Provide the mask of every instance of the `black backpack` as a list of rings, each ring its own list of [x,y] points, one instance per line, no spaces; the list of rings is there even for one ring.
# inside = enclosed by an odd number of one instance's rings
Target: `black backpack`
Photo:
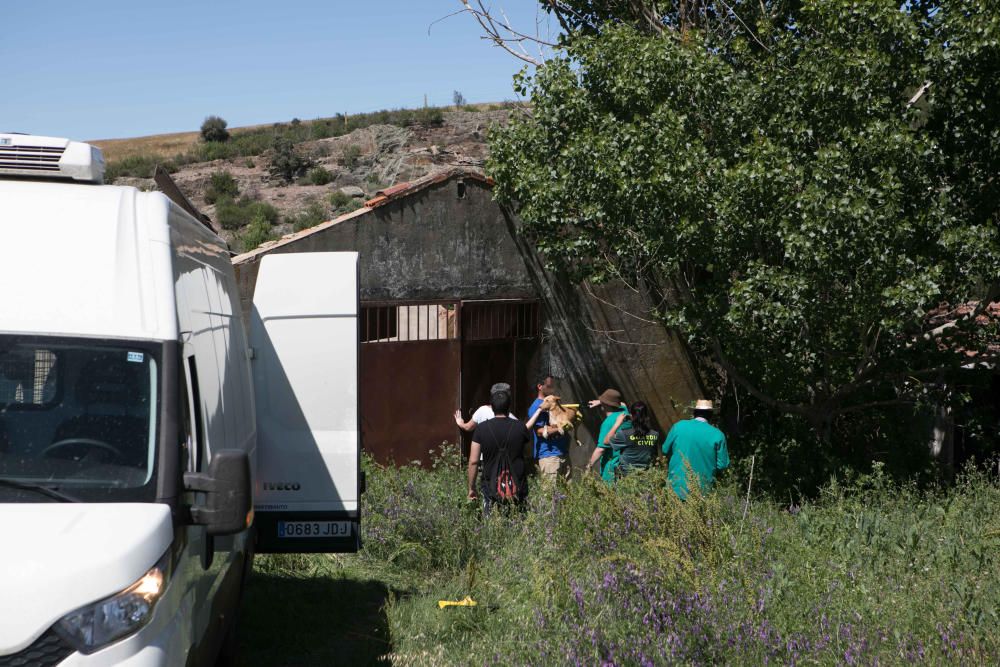
[[[490,432],[499,451],[497,464],[496,483],[496,498],[503,501],[510,501],[518,499],[519,488],[512,472],[509,455],[507,449],[507,440],[513,426],[508,426],[504,439],[504,446],[501,448],[496,438],[495,429]]]

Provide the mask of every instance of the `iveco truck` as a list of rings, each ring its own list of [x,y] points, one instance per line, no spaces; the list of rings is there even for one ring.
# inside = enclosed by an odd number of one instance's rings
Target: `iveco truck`
[[[358,411],[358,259],[355,253],[288,254],[263,259],[249,322],[245,327],[228,247],[183,196],[102,184],[104,164],[100,150],[87,144],[39,136],[0,133],[0,471],[0,665],[201,665],[231,656],[239,599],[255,552],[350,552],[359,547],[361,477]]]

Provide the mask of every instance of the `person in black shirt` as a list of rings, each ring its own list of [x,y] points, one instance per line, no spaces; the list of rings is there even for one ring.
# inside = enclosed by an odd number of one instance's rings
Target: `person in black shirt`
[[[490,402],[495,417],[478,425],[474,432],[469,455],[468,472],[468,498],[472,500],[478,497],[475,483],[481,452],[483,469],[481,489],[484,513],[488,514],[493,504],[500,502],[519,504],[523,502],[527,495],[526,467],[524,460],[524,450],[530,439],[530,433],[521,421],[509,417],[511,398],[509,392],[499,391],[492,394]],[[509,464],[509,477],[516,488],[515,498],[509,500],[502,498],[498,488],[498,479]]]

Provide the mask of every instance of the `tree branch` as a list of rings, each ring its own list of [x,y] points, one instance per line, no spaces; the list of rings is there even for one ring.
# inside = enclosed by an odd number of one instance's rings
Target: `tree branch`
[[[533,37],[515,30],[505,16],[502,22],[492,15],[489,9],[485,7],[482,0],[475,0],[475,6],[471,5],[469,0],[460,0],[463,6],[459,13],[465,12],[471,14],[485,33],[482,38],[492,42],[515,57],[523,61],[536,66],[542,65],[544,61],[528,54],[523,45],[524,42],[532,42],[537,44],[541,47],[556,48],[556,44],[540,39],[537,35]],[[511,44],[516,44],[518,48],[514,48]]]
[[[617,310],[623,314],[645,323],[655,325],[660,325],[661,323],[656,321],[643,318],[627,310],[596,295],[593,291],[589,283],[585,282],[583,284],[585,290],[589,296],[602,303]]]

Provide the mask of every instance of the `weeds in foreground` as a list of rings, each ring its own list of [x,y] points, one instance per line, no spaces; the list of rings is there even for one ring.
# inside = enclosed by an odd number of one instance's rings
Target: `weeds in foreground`
[[[588,479],[546,490],[533,485],[526,513],[482,519],[477,504],[464,500],[463,472],[454,449],[444,448],[430,467],[381,467],[366,461],[369,482],[364,501],[364,550],[356,556],[290,556],[262,558],[258,570],[270,579],[377,582],[385,595],[375,622],[387,628],[387,642],[378,645],[395,664],[756,664],[768,662],[822,664],[926,662],[994,663],[1000,655],[1000,641],[994,635],[1000,609],[1000,492],[995,479],[973,472],[949,490],[926,491],[889,482],[878,471],[846,487],[831,483],[817,500],[790,507],[757,498],[744,514],[744,491],[731,484],[681,504],[664,485],[665,472],[657,469],[624,479],[614,489]],[[467,594],[478,602],[478,607],[437,609],[438,599],[460,599]]]

